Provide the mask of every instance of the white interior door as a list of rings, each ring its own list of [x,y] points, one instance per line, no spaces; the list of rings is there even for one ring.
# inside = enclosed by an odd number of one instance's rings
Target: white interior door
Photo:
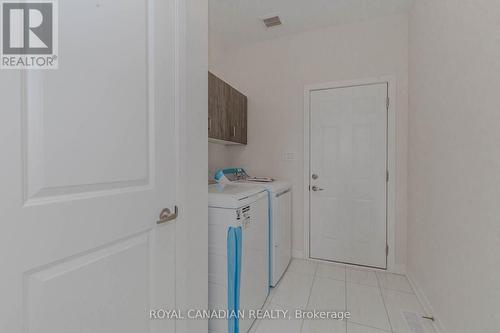
[[[310,97],[310,203],[310,256],[315,258],[375,267],[386,268],[386,201],[387,143],[387,102],[388,86],[386,83],[312,91]]]
[[[175,323],[167,320],[153,321],[149,320],[149,309],[158,307],[175,308],[175,223],[156,225],[160,211],[175,204],[176,140],[174,123],[175,25],[174,2],[153,0],[91,1],[59,1],[59,69],[50,71],[1,71],[0,76],[1,111],[0,116],[0,148],[2,159],[0,170],[0,331],[12,333],[66,333],[70,332],[105,333],[175,332]]]

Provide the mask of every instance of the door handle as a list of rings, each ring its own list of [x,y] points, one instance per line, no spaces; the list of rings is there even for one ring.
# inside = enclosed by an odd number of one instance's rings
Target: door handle
[[[314,191],[323,191],[324,189],[317,186],[312,186],[311,190],[312,189]]]
[[[158,219],[157,224],[163,224],[176,219],[178,216],[178,207],[176,206],[175,205],[174,210],[173,214],[169,208],[166,208],[161,211],[161,212],[159,216],[159,221]]]

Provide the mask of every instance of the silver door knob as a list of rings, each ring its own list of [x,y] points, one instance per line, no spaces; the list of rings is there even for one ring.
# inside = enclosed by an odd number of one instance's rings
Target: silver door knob
[[[315,191],[322,191],[325,190],[317,186],[312,186],[312,190]]]
[[[175,206],[173,214],[169,208],[166,208],[162,210],[159,216],[159,221],[158,219],[157,224],[161,224],[174,220],[178,217],[178,208],[179,207]]]

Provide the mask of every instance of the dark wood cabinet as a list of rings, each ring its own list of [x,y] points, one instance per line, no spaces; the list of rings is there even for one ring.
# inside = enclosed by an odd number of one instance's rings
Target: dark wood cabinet
[[[228,144],[247,144],[247,97],[216,76],[209,72],[208,79],[208,97],[209,101],[208,106],[208,136],[210,141]]]

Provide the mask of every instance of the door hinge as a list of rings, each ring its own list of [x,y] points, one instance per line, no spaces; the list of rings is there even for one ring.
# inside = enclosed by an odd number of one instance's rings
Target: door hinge
[[[386,105],[388,111],[390,104],[390,99],[388,96],[386,100]]]
[[[389,246],[390,245],[386,244],[386,256],[388,256],[389,252]]]
[[[390,171],[386,170],[386,182],[389,182],[389,172]]]

